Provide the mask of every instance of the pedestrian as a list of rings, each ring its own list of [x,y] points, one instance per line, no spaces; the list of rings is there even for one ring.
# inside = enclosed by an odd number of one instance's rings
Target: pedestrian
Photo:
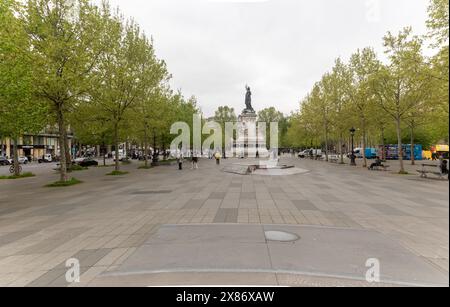
[[[183,168],[183,161],[184,163],[183,155],[182,153],[178,153],[177,157],[177,161],[179,168],[179,170],[182,170]]]
[[[383,166],[382,161],[380,158],[380,157],[377,156],[374,163],[373,162],[369,168],[369,170],[373,170],[376,167],[381,167]]]
[[[437,159],[437,154],[438,153],[434,152],[432,154],[432,161],[436,161]]]
[[[198,165],[198,155],[195,151],[192,155],[192,169],[195,170],[193,169],[197,169],[199,168]]]
[[[221,155],[219,151],[217,151],[214,156],[216,160],[216,164],[219,165],[220,165]]]
[[[449,174],[448,165],[447,159],[446,161],[443,157],[440,157],[440,168],[441,172],[443,175],[448,174]]]

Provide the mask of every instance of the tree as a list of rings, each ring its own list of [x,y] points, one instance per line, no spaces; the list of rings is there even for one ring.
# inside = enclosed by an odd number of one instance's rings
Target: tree
[[[332,110],[332,117],[331,121],[336,135],[338,139],[338,143],[340,158],[340,163],[344,165],[344,135],[352,125],[349,121],[351,120],[351,112],[349,112],[350,105],[347,90],[351,83],[349,70],[339,57],[336,61],[329,78],[328,86],[326,93],[327,98],[330,102]]]
[[[170,110],[169,100],[167,98],[167,93],[160,87],[158,86],[153,88],[149,87],[145,96],[142,100],[133,107],[132,121],[134,125],[134,130],[136,135],[143,145],[144,153],[144,159],[145,167],[148,168],[149,144],[151,143],[150,136],[153,134],[155,141],[157,136],[155,131],[164,131],[168,126],[171,121],[172,117]],[[161,140],[163,143],[163,135]],[[156,143],[152,145],[156,147]],[[156,148],[153,148],[155,152]]]
[[[132,20],[125,23],[121,17],[110,13],[109,8],[105,7],[104,23],[106,24],[106,29],[101,42],[104,47],[104,51],[100,56],[100,60],[95,71],[96,81],[89,103],[97,104],[99,109],[109,120],[113,128],[113,136],[115,148],[115,170],[120,171],[119,152],[119,143],[125,139],[121,137],[121,130],[126,122],[126,118],[132,107],[145,99],[150,89],[157,87],[166,74],[164,62],[156,59],[152,43],[146,37]]]
[[[427,26],[429,30],[429,35],[435,42],[436,46],[447,44],[448,47],[449,33],[449,0],[432,0],[428,8],[429,18],[427,21]]]
[[[377,97],[376,101],[379,105],[395,122],[397,135],[400,166],[400,173],[406,173],[404,166],[403,156],[402,135],[402,121],[406,119],[412,110],[420,107],[424,100],[419,98],[421,92],[426,90],[428,79],[423,73],[425,62],[421,52],[422,42],[417,36],[411,37],[411,28],[406,28],[395,37],[389,32],[384,38],[384,44],[390,63],[380,69],[371,82]]]
[[[222,132],[222,143],[223,155],[225,158],[226,154],[226,145],[228,140],[225,139],[226,133],[226,123],[236,123],[237,119],[234,108],[231,108],[227,106],[220,106],[215,112],[214,121],[219,124],[220,124]]]
[[[277,111],[274,107],[270,107],[262,110],[258,113],[258,121],[266,124],[266,131],[269,131],[271,122],[272,123],[277,123],[279,127],[279,132],[278,139],[280,144],[282,139],[283,139],[287,129],[287,122],[282,112]],[[271,143],[270,133],[266,133],[266,145],[270,147]],[[281,130],[280,128],[281,125]]]
[[[33,133],[41,131],[44,127],[46,122],[46,107],[41,100],[37,99],[33,96],[33,92],[32,73],[30,69],[34,64],[31,60],[29,52],[30,50],[29,40],[21,22],[15,15],[16,12],[22,10],[18,3],[12,0],[5,0],[0,2],[0,135],[7,136],[11,138],[14,142],[14,155],[15,175],[20,176],[20,170],[18,160],[18,139],[25,133]]]
[[[362,143],[363,167],[367,167],[366,147],[367,137],[367,132],[370,119],[370,115],[369,111],[371,102],[373,102],[371,98],[373,96],[368,83],[372,75],[376,74],[380,66],[375,53],[372,48],[364,48],[363,50],[359,50],[351,56],[349,67],[352,82],[348,89],[348,95],[359,119],[362,135]]]
[[[113,141],[113,129],[108,117],[107,117],[93,104],[82,104],[76,106],[70,114],[68,119],[71,123],[71,128],[75,131],[77,140],[84,144],[97,145],[101,145],[104,149],[107,144],[111,144]],[[106,157],[107,152],[102,152],[103,160],[103,165],[106,166]]]
[[[25,12],[20,15],[30,40],[31,60],[33,64],[33,85],[37,96],[47,102],[51,117],[56,121],[59,131],[59,143],[61,163],[60,180],[67,181],[67,133],[67,124],[66,117],[75,102],[86,95],[90,87],[91,73],[97,62],[102,51],[99,45],[99,38],[103,27],[100,16],[100,11],[86,0],[28,0]]]
[[[435,129],[439,130],[446,131],[447,143],[449,132],[448,128],[449,126],[449,21],[449,2],[446,0],[432,0],[428,9],[429,17],[427,24],[429,31],[428,37],[432,39],[433,42],[432,47],[439,49],[436,55],[431,60],[431,72],[433,79],[432,90],[433,110],[435,117],[434,123],[437,123]]]

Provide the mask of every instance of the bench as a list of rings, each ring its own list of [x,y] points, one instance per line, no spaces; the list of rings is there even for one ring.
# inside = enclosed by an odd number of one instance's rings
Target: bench
[[[432,164],[422,164],[422,169],[417,171],[420,175],[421,178],[428,178],[428,174],[432,174],[440,177],[438,178],[440,179],[445,179],[444,175],[445,175],[442,171],[440,167],[440,165]],[[429,170],[432,168],[433,168],[433,170]],[[434,169],[438,168],[437,169],[437,170]]]
[[[338,163],[340,161],[339,157],[335,156],[331,156],[329,159],[329,162],[334,163]]]

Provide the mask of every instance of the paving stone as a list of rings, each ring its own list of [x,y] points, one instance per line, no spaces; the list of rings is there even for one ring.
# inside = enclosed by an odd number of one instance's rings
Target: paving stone
[[[40,175],[17,186],[5,181],[0,181],[0,273],[0,284],[5,285],[17,280],[17,286],[31,283],[41,277],[42,284],[60,284],[62,277],[55,277],[51,271],[65,270],[65,261],[71,257],[91,257],[89,263],[94,262],[111,248],[115,250],[123,248],[127,251],[114,261],[113,268],[123,262],[156,233],[160,226],[166,224],[209,224],[232,227],[249,224],[286,224],[317,225],[326,230],[330,226],[351,230],[370,230],[385,236],[387,240],[405,248],[410,252],[401,259],[407,263],[411,254],[422,259],[410,261],[418,266],[417,273],[424,272],[421,261],[448,275],[448,262],[449,192],[448,181],[416,180],[417,175],[399,176],[389,172],[368,172],[362,169],[316,161],[282,158],[283,164],[292,164],[308,173],[277,177],[253,175],[247,176],[224,173],[221,168],[242,160],[226,159],[219,168],[211,160],[201,160],[199,170],[184,169],[181,173],[175,167],[160,167],[148,172],[136,172],[136,164],[122,167],[131,173],[121,178],[105,178],[106,169],[97,168],[76,175],[86,183],[75,188],[49,190],[42,187],[57,178],[53,171],[46,173],[45,164],[36,168]],[[9,279],[7,271],[17,274]],[[315,242],[318,248],[327,243]],[[397,169],[395,160],[391,168]],[[359,243],[367,242],[362,237]],[[396,272],[401,277],[404,272]],[[320,273],[320,267],[314,270]]]
[[[319,210],[311,201],[305,200],[293,200],[292,202],[298,210]]]
[[[214,223],[235,223],[237,222],[238,214],[238,209],[235,209],[221,208],[217,213],[214,219]]]

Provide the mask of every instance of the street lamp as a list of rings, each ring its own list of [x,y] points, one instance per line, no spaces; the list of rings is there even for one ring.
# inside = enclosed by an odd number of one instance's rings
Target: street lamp
[[[356,159],[354,149],[354,138],[356,131],[356,130],[353,126],[350,130],[351,135],[352,139],[352,145],[351,143],[352,147],[351,156],[350,159],[351,157],[351,164],[352,166],[356,166]]]

